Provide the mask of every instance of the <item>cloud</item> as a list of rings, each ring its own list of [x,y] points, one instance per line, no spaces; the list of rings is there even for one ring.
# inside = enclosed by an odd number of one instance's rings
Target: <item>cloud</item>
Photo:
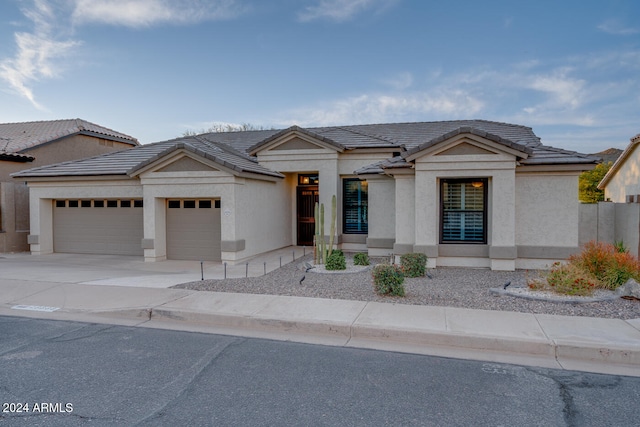
[[[153,25],[166,23],[175,24],[185,24],[211,20],[225,20],[233,18],[242,13],[246,9],[236,0],[75,0],[75,5],[72,15],[73,22],[77,25],[81,25],[92,22],[133,27],[147,27]]]
[[[461,90],[456,90],[445,93],[429,93],[425,92],[401,95],[373,94],[368,94],[332,101],[325,107],[306,108],[288,113],[289,119],[279,121],[286,125],[295,123],[305,126],[320,126],[342,124],[377,123],[383,122],[406,121],[440,118],[456,118],[477,114],[484,106],[482,101]]]
[[[57,61],[69,54],[80,42],[73,39],[60,40],[54,29],[55,15],[49,4],[44,0],[35,0],[32,8],[22,11],[33,23],[33,33],[19,32],[14,35],[17,47],[17,51],[14,57],[0,61],[0,78],[7,82],[12,89],[32,103],[37,109],[45,110],[43,106],[37,102],[31,87],[33,83],[45,78],[51,78],[59,75],[60,65]]]
[[[412,86],[413,82],[413,75],[408,72],[403,72],[383,81],[384,83],[397,90],[404,90]]]
[[[606,33],[616,35],[631,35],[640,33],[640,29],[636,28],[629,27],[625,27],[622,23],[618,21],[613,19],[609,19],[597,26],[598,29]]]
[[[547,75],[537,75],[530,77],[529,82],[527,86],[532,89],[549,94],[548,104],[552,106],[567,107],[574,109],[581,105],[586,82],[584,80],[567,77],[568,70],[562,69]]]
[[[325,19],[336,22],[342,22],[350,20],[358,14],[367,10],[374,9],[378,11],[384,10],[398,1],[396,0],[319,0],[318,4],[306,7],[304,10],[298,13],[298,20],[302,22],[307,22],[316,20]]]
[[[38,109],[46,109],[36,99],[33,89],[33,84],[44,79],[56,77],[62,74],[64,64],[63,59],[71,54],[75,48],[81,45],[82,41],[73,39],[71,35],[75,26],[98,22],[113,25],[120,25],[134,27],[146,27],[157,24],[181,24],[211,20],[219,20],[233,18],[245,10],[237,0],[34,0],[21,10],[23,14],[32,24],[32,32],[15,32],[16,53],[13,57],[0,60],[0,79],[5,81],[12,90],[28,100]]]

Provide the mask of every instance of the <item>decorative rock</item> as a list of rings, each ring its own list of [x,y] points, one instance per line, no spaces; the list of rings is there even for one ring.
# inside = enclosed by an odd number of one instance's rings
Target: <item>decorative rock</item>
[[[640,300],[640,284],[631,277],[626,283],[621,286],[615,291],[617,296],[622,297],[632,297]]]

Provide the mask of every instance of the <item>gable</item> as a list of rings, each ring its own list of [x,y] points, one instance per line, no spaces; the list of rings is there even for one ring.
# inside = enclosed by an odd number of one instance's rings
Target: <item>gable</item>
[[[433,160],[444,161],[447,156],[456,156],[460,158],[460,161],[475,161],[482,160],[482,157],[478,158],[476,156],[484,156],[487,161],[497,160],[498,156],[507,159],[511,159],[518,158],[525,159],[529,156],[530,149],[522,146],[491,137],[477,135],[470,132],[455,133],[447,138],[443,137],[437,138],[411,150],[403,155],[406,161],[413,161],[419,159],[432,158]]]
[[[497,153],[486,149],[466,142],[461,143],[437,153],[435,155],[439,156],[444,155],[493,155]]]
[[[294,150],[317,149],[322,149],[322,147],[309,141],[304,140],[298,137],[296,137],[283,143],[279,145],[272,147],[271,150],[279,151],[280,150]]]
[[[184,156],[176,160],[161,168],[155,170],[155,172],[178,172],[201,171],[208,171],[217,170],[193,158],[188,156]]]

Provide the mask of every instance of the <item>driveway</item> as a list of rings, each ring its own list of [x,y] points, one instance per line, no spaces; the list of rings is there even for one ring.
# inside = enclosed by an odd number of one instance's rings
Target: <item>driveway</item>
[[[186,261],[170,260],[155,262],[145,262],[142,257],[106,255],[65,254],[59,253],[44,255],[32,255],[28,253],[0,253],[0,281],[20,281],[101,285],[161,288],[168,288],[177,284],[205,279],[217,279],[225,277],[257,277],[291,261],[302,256],[303,248],[289,247],[265,255],[237,265],[227,265],[217,262]]]

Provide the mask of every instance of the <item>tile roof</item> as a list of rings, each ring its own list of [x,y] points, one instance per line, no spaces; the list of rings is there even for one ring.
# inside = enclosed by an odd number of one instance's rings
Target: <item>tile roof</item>
[[[598,185],[598,189],[604,190],[606,186],[617,173],[618,171],[623,165],[631,156],[631,155],[635,150],[638,145],[640,145],[640,134],[638,134],[631,138],[630,139],[630,143],[620,155],[616,160]]]
[[[114,140],[130,144],[136,146],[140,144],[136,139],[130,136],[113,130],[81,119],[69,119],[65,120],[42,121],[13,123],[0,123],[0,152],[9,153],[20,153],[33,147],[53,141],[60,138],[80,133],[83,134],[96,135],[106,139]]]
[[[456,121],[379,124],[302,128],[296,126],[283,130],[268,130],[210,133],[186,137],[140,146],[130,150],[19,172],[15,176],[52,176],[129,175],[178,147],[193,151],[233,170],[282,177],[279,173],[268,169],[258,164],[256,158],[251,155],[256,150],[288,132],[297,131],[319,138],[334,146],[341,151],[363,148],[384,148],[403,153],[404,157],[397,156],[360,169],[358,173],[380,173],[386,168],[412,167],[404,160],[406,156],[461,132],[471,132],[527,154],[520,162],[527,165],[558,164],[583,164],[596,163],[598,159],[583,154],[542,145],[539,139],[529,127],[511,124],[481,120],[458,120]]]
[[[256,160],[223,144],[207,141],[197,136],[189,136],[172,140],[139,146],[133,149],[114,152],[84,159],[71,161],[25,170],[11,175],[15,177],[46,177],[69,176],[133,175],[146,166],[178,149],[184,149],[209,159],[220,165],[239,172],[246,172],[278,177],[284,177],[280,173],[272,171],[258,164]]]

